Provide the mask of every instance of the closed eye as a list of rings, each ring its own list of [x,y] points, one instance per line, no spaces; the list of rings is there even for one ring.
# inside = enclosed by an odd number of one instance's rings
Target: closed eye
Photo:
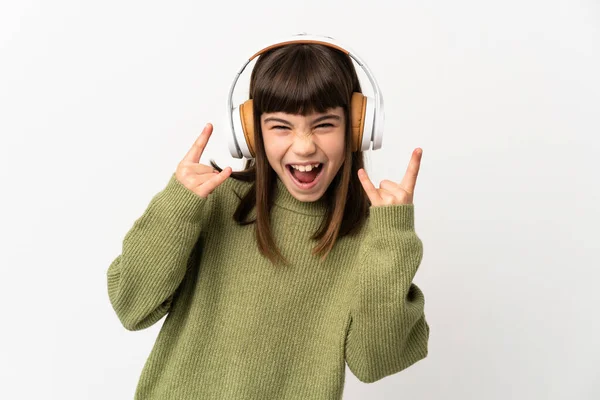
[[[330,123],[324,123],[316,126],[316,128],[322,127],[326,128],[327,127],[333,127],[334,125]],[[277,125],[275,126],[274,126],[270,129],[280,129],[285,130],[290,128],[287,126]]]

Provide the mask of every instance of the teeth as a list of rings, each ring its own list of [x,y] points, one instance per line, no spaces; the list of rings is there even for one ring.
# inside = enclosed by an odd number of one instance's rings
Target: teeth
[[[308,165],[291,165],[292,167],[293,168],[303,172],[309,172],[314,168],[316,168],[321,164],[317,163],[316,164]]]

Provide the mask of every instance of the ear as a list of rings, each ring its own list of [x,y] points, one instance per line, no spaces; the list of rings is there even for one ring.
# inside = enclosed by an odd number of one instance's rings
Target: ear
[[[251,153],[255,158],[254,134],[255,130],[254,129],[253,101],[251,98],[243,103],[240,107],[240,117],[245,138]]]
[[[355,91],[352,95],[350,108],[351,116],[350,120],[352,125],[352,151],[357,152],[361,147],[365,121],[365,115],[367,103],[367,98],[361,93]]]

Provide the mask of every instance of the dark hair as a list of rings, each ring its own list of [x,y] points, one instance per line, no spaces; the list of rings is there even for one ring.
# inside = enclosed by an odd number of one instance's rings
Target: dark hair
[[[361,92],[360,84],[353,63],[348,55],[336,49],[320,44],[290,44],[267,51],[258,57],[250,81],[250,97],[253,101],[255,140],[255,158],[247,161],[244,170],[232,173],[231,178],[254,183],[242,199],[234,214],[235,221],[241,225],[255,223],[255,232],[259,250],[275,264],[279,261],[287,263],[274,242],[271,229],[270,214],[277,178],[266,157],[260,119],[263,112],[284,112],[292,114],[305,115],[315,112],[322,113],[331,108],[342,107],[345,115],[345,158],[339,171],[324,194],[329,207],[319,228],[311,238],[319,241],[312,251],[324,259],[331,250],[338,238],[356,231],[365,221],[368,215],[370,203],[357,176],[357,171],[365,166],[362,151],[352,152],[350,106],[352,92]],[[256,206],[256,220],[246,221],[247,215]],[[222,170],[211,160],[212,167]]]

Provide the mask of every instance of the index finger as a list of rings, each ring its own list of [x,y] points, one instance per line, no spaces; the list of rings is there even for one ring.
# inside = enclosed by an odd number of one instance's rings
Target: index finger
[[[208,123],[204,128],[202,132],[182,160],[194,163],[199,163],[202,154],[211,135],[213,128],[212,124]]]
[[[422,148],[417,148],[413,153],[405,174],[400,184],[403,189],[410,193],[413,193],[415,188],[418,174],[420,168],[420,164],[422,155]]]

